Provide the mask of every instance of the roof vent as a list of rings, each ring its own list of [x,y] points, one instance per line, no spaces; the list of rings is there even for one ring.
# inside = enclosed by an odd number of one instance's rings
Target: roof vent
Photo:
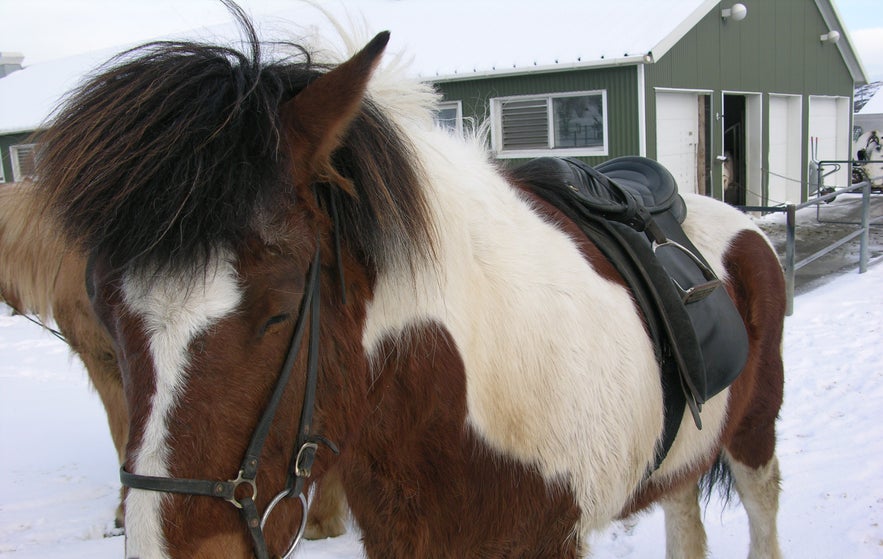
[[[24,57],[21,53],[15,52],[0,52],[0,78],[4,77],[18,70],[22,70],[22,64]]]

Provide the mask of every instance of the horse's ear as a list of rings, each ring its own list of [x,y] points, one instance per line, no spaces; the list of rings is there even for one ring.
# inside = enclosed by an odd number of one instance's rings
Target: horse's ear
[[[313,178],[337,183],[350,190],[349,181],[344,180],[331,168],[330,157],[340,142],[349,125],[359,112],[368,82],[389,40],[390,33],[386,31],[379,34],[360,51],[348,60],[315,80],[281,108],[281,118],[291,142],[295,165],[299,166]]]

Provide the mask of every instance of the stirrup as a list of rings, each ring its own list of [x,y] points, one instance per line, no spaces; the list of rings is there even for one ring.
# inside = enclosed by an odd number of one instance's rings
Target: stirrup
[[[722,284],[722,283],[710,267],[700,260],[692,251],[680,244],[669,239],[667,239],[660,243],[653,241],[651,245],[652,250],[655,254],[659,248],[669,247],[668,246],[678,249],[689,257],[701,272],[706,281],[687,288],[682,287],[675,278],[671,278],[674,285],[682,301],[685,305],[703,300]]]

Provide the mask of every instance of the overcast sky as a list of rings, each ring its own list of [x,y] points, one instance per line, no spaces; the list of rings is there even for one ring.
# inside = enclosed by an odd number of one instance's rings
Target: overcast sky
[[[229,21],[229,16],[218,0],[0,0],[0,20],[3,24],[0,34],[0,52],[21,52],[26,56],[25,63],[30,64],[84,52],[146,40],[166,34]],[[834,0],[870,81],[883,80],[883,0]],[[290,5],[297,0],[239,0],[253,14],[272,13]],[[501,4],[512,6],[511,0],[500,0]],[[358,0],[343,3],[358,6]]]

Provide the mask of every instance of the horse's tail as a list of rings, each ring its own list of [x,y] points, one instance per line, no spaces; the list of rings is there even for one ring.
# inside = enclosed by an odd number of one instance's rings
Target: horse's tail
[[[4,185],[0,190],[0,300],[7,302],[16,312],[35,314],[45,321],[51,317],[53,293],[59,270],[67,247],[49,213],[43,211],[43,205],[32,184],[24,182]]]
[[[732,503],[734,484],[734,480],[728,462],[720,453],[712,466],[702,477],[699,482],[700,492],[700,500],[704,501],[706,508],[710,502],[712,496],[716,491],[725,505]]]

